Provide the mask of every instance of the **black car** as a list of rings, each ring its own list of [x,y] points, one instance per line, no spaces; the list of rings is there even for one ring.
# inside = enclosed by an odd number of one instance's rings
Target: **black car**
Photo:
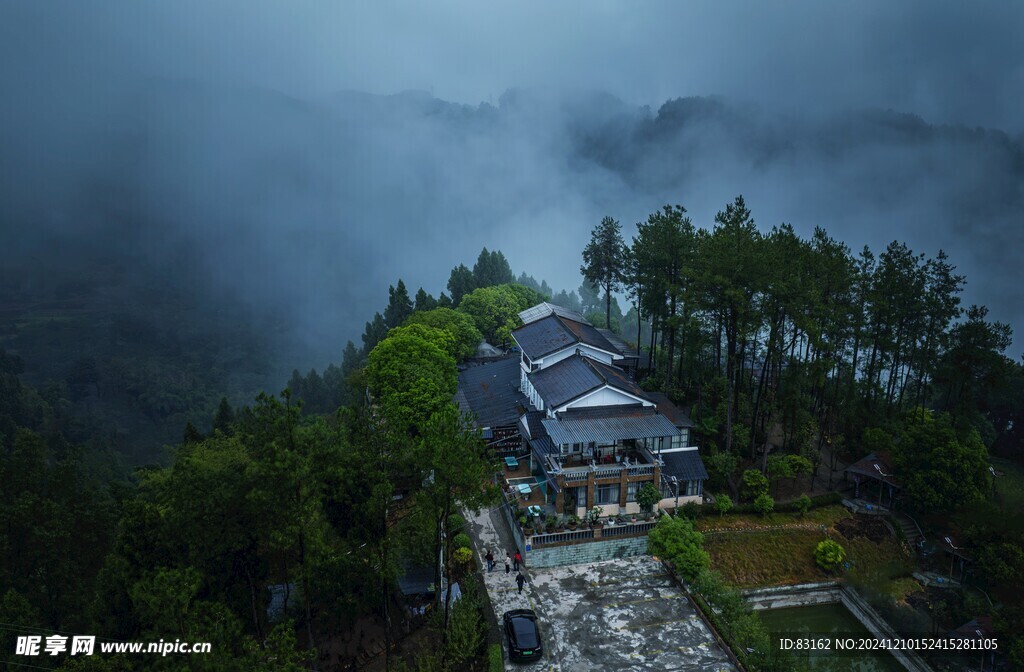
[[[543,654],[542,644],[535,613],[531,610],[517,609],[506,612],[503,616],[504,627],[508,640],[510,657],[513,662],[532,662],[540,659]]]

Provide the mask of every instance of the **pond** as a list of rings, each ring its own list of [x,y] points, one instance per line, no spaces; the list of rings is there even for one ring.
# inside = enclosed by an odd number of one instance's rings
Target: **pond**
[[[828,637],[867,637],[871,634],[841,603],[765,610],[756,612],[774,637],[797,638],[801,636]],[[905,672],[905,668],[889,654],[884,652],[828,652],[823,651],[814,653],[793,652],[809,661],[813,670],[833,672]]]

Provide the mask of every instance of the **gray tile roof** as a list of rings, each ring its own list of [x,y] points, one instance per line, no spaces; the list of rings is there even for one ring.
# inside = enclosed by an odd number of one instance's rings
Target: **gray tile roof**
[[[619,336],[609,329],[597,328],[597,330],[615,349],[619,353],[624,357],[631,358],[639,357],[637,351]]]
[[[575,311],[563,307],[559,305],[546,302],[543,302],[520,312],[519,316],[523,324],[528,324],[553,314],[572,320],[586,324],[590,324],[582,315]]]
[[[557,419],[545,419],[541,421],[554,444],[565,444],[599,442],[608,442],[618,440],[660,437],[678,435],[679,431],[669,420],[660,414],[635,412],[631,414],[611,413],[606,417],[566,414]]]
[[[604,385],[604,381],[587,362],[587,358],[579,355],[574,355],[546,368],[529,374],[530,381],[547,406],[556,407]]]
[[[659,455],[664,462],[662,474],[668,481],[670,476],[675,476],[679,481],[702,480],[708,480],[708,475],[697,450],[678,450],[680,451],[663,452]]]
[[[548,407],[556,408],[587,393],[607,385],[641,398],[646,398],[644,392],[620,369],[606,365],[583,355],[576,354],[547,367],[529,374],[529,379]]]
[[[522,416],[521,421],[525,428],[530,438],[537,438],[546,436],[546,432],[541,424],[541,419],[545,417],[545,413],[541,411],[529,411]]]
[[[493,362],[470,367],[460,373],[458,391],[455,398],[460,407],[464,404],[476,415],[478,425],[482,427],[492,427],[515,426],[519,417],[519,407],[528,408],[528,399],[519,391],[520,375],[520,363],[518,357],[511,357]]]
[[[513,338],[526,355],[533,359],[540,358],[576,344],[585,344],[613,354],[619,351],[595,328],[591,325],[563,318],[554,313],[518,328],[512,332]]]
[[[658,411],[665,415],[678,427],[693,427],[694,424],[687,414],[680,409],[662,392],[647,392],[648,398],[656,403]]]

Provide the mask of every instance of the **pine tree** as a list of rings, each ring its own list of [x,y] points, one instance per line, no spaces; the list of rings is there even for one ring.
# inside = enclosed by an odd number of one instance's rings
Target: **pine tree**
[[[218,430],[225,434],[230,434],[232,431],[232,426],[235,421],[235,414],[233,409],[225,396],[222,396],[220,401],[214,418],[213,425],[214,430]]]
[[[413,304],[409,297],[408,292],[403,280],[399,279],[397,285],[389,287],[389,302],[384,313],[384,322],[389,329],[399,326],[404,323],[405,319],[413,312]]]
[[[597,227],[593,230],[591,240],[583,252],[584,264],[579,269],[587,281],[600,287],[605,293],[606,327],[611,327],[611,301],[612,293],[621,289],[624,275],[626,256],[626,247],[621,234],[621,226],[618,221],[606,216]]]

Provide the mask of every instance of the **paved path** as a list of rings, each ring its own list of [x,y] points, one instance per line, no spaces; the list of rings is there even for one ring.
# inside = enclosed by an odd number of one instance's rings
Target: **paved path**
[[[734,669],[693,607],[660,563],[645,555],[591,564],[523,571],[528,581],[522,593],[518,592],[513,573],[505,575],[503,561],[490,573],[482,574],[497,619],[507,610],[517,608],[533,609],[538,615],[547,657],[538,664],[526,666],[506,664],[506,670],[566,671],[687,670],[708,672]],[[481,561],[485,548],[500,549],[494,556],[501,561],[512,547],[511,540],[499,510],[467,515],[471,536]]]

